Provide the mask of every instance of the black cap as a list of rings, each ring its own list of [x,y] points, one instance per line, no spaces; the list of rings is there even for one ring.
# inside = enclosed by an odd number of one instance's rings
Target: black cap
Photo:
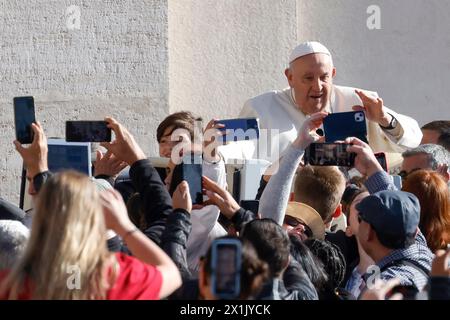
[[[416,196],[410,193],[401,191],[392,191],[388,190],[375,193],[363,199],[356,207],[362,220],[370,224],[375,230],[379,239],[383,243],[384,239],[380,239],[383,235],[389,236],[389,241],[393,240],[397,243],[405,243],[408,237],[415,235],[420,221],[420,203]]]

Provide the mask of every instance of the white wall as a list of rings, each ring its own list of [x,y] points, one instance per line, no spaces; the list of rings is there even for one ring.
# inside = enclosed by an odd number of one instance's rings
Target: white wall
[[[284,70],[290,50],[296,43],[296,0],[275,1],[268,0],[173,0],[169,2],[169,90],[170,111],[191,110],[203,116],[205,121],[212,118],[236,117],[246,100],[267,90],[286,87],[287,83],[284,76]]]
[[[37,106],[37,117],[43,124],[48,136],[64,136],[64,124],[67,119],[89,120],[100,119],[109,114],[124,122],[130,129],[147,152],[155,151],[155,127],[168,113],[168,63],[167,0],[101,1],[28,0],[24,1],[2,1],[0,8],[0,127],[2,134],[0,149],[0,196],[18,203],[18,195],[20,188],[21,161],[13,146],[14,134],[12,100],[14,96],[33,95]],[[65,10],[71,5],[79,6],[81,14],[80,29],[68,30],[66,23]]]
[[[422,125],[432,120],[441,119],[450,119],[449,87],[450,79],[450,1],[433,0],[325,0],[303,1],[298,0],[298,33],[300,42],[309,39],[316,39],[324,43],[332,51],[338,74],[335,83],[343,85],[356,86],[377,91],[387,105],[398,111],[414,117]],[[369,15],[365,12],[370,5],[378,5],[381,10],[381,30],[368,30],[366,22]]]

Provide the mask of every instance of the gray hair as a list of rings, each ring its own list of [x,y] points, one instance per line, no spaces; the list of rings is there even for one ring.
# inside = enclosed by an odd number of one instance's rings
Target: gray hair
[[[424,144],[410,150],[405,151],[402,155],[404,158],[420,154],[427,154],[429,163],[431,169],[436,170],[439,164],[447,164],[450,168],[450,153],[443,147],[439,145],[433,144]]]
[[[29,230],[22,223],[18,221],[8,220],[0,220],[0,270],[11,269],[15,263],[21,256],[24,251],[28,241],[29,234]]]

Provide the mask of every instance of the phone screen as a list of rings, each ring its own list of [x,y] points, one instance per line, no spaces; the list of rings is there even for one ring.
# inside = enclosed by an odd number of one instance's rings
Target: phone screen
[[[36,122],[35,113],[34,98],[30,96],[31,97],[15,97],[13,101],[14,103],[14,113],[15,121],[16,137],[19,142],[23,144],[27,144],[32,143],[33,137],[33,132],[31,126],[31,124]]]
[[[107,123],[104,121],[66,121],[66,141],[71,142],[107,142],[111,141],[111,129],[107,127]]]
[[[220,120],[217,122],[226,126],[219,130],[224,131],[227,133],[223,137],[224,142],[235,141],[250,140],[259,138],[259,126],[257,118],[245,118],[241,119],[234,119]]]
[[[220,298],[235,298],[239,296],[240,290],[240,262],[241,248],[239,240],[236,239],[237,243],[225,243],[221,244],[219,243],[213,247],[212,261],[213,283],[213,294]]]
[[[305,163],[316,166],[332,166],[353,167],[356,154],[347,152],[347,148],[350,144],[328,143],[312,143],[305,151]]]

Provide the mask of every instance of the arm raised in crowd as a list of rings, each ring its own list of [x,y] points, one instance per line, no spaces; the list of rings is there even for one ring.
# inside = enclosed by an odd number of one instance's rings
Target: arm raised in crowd
[[[166,228],[162,236],[161,245],[163,249],[174,262],[181,274],[183,280],[188,280],[191,276],[188,266],[186,248],[187,240],[192,228],[192,225],[190,219],[190,214],[192,210],[192,202],[189,191],[189,187],[186,181],[182,181],[178,186],[174,192],[173,197],[173,204],[174,210],[169,216],[167,220]]]
[[[162,276],[162,281],[159,298],[165,298],[181,286],[182,281],[178,269],[174,263],[166,253],[138,229],[129,219],[126,207],[119,193],[114,190],[106,190],[101,195],[101,199],[104,210],[105,223],[107,228],[115,231],[126,242],[127,246],[135,257],[143,262],[154,266],[158,269]]]
[[[282,225],[289,198],[293,179],[297,168],[302,158],[305,149],[312,143],[318,140],[319,136],[315,134],[315,130],[320,127],[324,119],[328,114],[324,112],[313,114],[313,115],[305,121],[299,133],[297,138],[288,149],[288,150],[281,160],[276,174],[271,177],[261,197],[260,201],[259,212],[263,218],[270,218]]]
[[[205,201],[204,205],[216,205],[220,210],[223,215],[232,221],[238,233],[242,228],[244,224],[256,218],[256,213],[244,209],[240,207],[233,197],[229,192],[222,188],[216,183],[207,177],[203,176],[202,180],[203,182],[203,186],[209,199]]]
[[[368,177],[365,183],[366,187],[371,194],[384,190],[397,190],[390,177],[383,169],[377,160],[372,150],[369,145],[358,139],[353,137],[345,139],[345,143],[353,144],[347,150],[356,154],[354,167],[362,174]]]
[[[116,138],[112,143],[102,143],[102,146],[112,153],[119,159],[130,165],[130,176],[134,186],[141,196],[146,221],[148,228],[144,233],[152,240],[159,244],[163,231],[164,231],[167,218],[172,211],[172,200],[156,169],[152,166],[142,150],[128,130],[119,123],[114,118],[106,118],[109,127],[114,131]]]
[[[34,134],[32,144],[27,148],[22,146],[19,141],[13,141],[16,149],[23,159],[25,167],[27,171],[27,176],[32,184],[37,193],[51,175],[48,169],[48,150],[47,139],[40,123],[38,122],[31,125]]]

